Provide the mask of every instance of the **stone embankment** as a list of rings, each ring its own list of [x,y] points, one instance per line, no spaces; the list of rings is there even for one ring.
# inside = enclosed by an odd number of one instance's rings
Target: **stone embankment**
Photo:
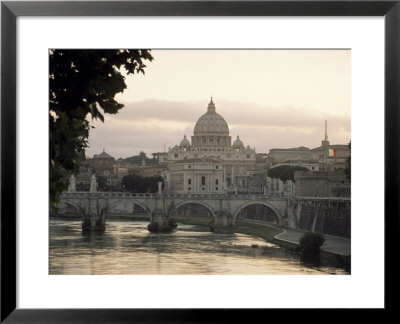
[[[342,256],[347,256],[351,255],[351,240],[346,238],[328,235],[324,234],[325,242],[321,248],[321,252],[323,252],[326,254],[334,254]],[[290,248],[296,247],[299,243],[300,239],[304,234],[304,232],[291,229],[285,229],[284,232],[279,234],[275,236],[275,239],[279,245]]]
[[[328,235],[350,239],[351,237],[351,201],[339,198],[335,201],[321,198],[316,198],[316,201],[308,200],[300,200],[295,203],[288,201],[287,223],[287,227],[303,232],[305,231],[312,232],[318,232],[327,236]]]
[[[273,236],[265,237],[259,233],[247,233],[254,235],[262,237],[267,240],[277,244],[282,247],[290,249],[294,249],[299,243],[301,238],[306,231],[297,230],[288,228],[283,228],[277,227],[272,224],[267,224],[263,221],[251,220],[247,220],[240,222],[238,228],[240,233],[240,225],[246,224],[263,225],[266,229],[262,230],[260,229],[261,232],[270,232],[269,228],[270,229],[275,229],[278,233]],[[333,255],[347,256],[351,255],[351,240],[343,237],[334,236],[323,234],[325,238],[325,242],[321,248],[322,254],[330,255],[335,254]]]

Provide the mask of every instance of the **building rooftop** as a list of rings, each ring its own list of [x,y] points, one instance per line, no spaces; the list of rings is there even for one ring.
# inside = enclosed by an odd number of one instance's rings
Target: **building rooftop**
[[[207,157],[203,158],[200,158],[184,159],[172,162],[173,164],[184,163],[201,163],[208,162],[219,163],[222,161],[215,158]]]
[[[206,113],[199,118],[195,125],[194,131],[194,135],[209,134],[218,134],[229,135],[229,128],[226,122],[222,116],[215,112],[215,105],[211,97],[211,100],[208,106]]]
[[[348,145],[346,144],[335,144],[337,145],[320,146],[316,148],[311,149],[311,151],[317,151],[325,149],[348,149]]]
[[[309,159],[305,159],[300,157],[297,157],[293,158],[287,158],[280,161],[280,163],[291,162],[311,162],[313,161]]]
[[[269,150],[271,151],[309,151],[310,149],[306,147],[302,146],[301,147],[293,148],[284,148],[286,149],[279,148],[275,148]]]
[[[99,154],[94,156],[93,158],[97,159],[102,158],[114,159],[114,157],[113,157],[107,153],[106,154],[105,149],[103,149],[103,152]]]

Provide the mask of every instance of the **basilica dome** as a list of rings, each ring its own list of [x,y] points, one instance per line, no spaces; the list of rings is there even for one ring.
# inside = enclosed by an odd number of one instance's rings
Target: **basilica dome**
[[[243,148],[244,146],[243,142],[240,140],[239,135],[238,135],[236,140],[233,142],[232,147],[237,148]]]
[[[195,126],[194,131],[194,135],[207,134],[225,135],[229,135],[229,130],[228,125],[222,116],[215,112],[215,106],[211,97],[211,101],[208,105],[207,112],[198,119]]]
[[[190,142],[187,140],[186,135],[183,136],[185,137],[181,140],[180,145],[180,146],[184,147],[182,146],[190,146]]]

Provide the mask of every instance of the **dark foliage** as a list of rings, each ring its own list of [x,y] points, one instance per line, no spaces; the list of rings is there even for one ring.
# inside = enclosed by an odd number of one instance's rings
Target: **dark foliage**
[[[96,177],[98,188],[100,190],[104,190],[106,187],[107,181],[106,177],[105,177],[101,175],[100,175]]]
[[[297,252],[299,253],[303,260],[308,262],[315,263],[319,263],[320,251],[321,247],[325,241],[325,237],[321,233],[317,233],[307,232],[301,238],[299,244],[297,248]]]
[[[78,172],[80,158],[87,144],[87,140],[89,135],[90,125],[88,118],[104,120],[103,113],[116,114],[123,106],[114,99],[116,94],[122,92],[126,88],[125,79],[121,72],[124,68],[127,74],[144,73],[145,66],[144,61],[153,61],[149,50],[62,50],[54,49],[49,51],[49,113],[50,135],[49,142],[50,158],[50,186],[49,190],[51,203],[53,210],[58,203],[61,192],[67,188],[70,174]]]
[[[122,179],[122,185],[126,188],[124,189],[134,193],[154,193],[158,192],[158,182],[162,182],[162,178],[160,176],[144,177],[136,174],[133,174],[125,176]]]
[[[131,164],[134,164],[141,165],[144,159],[146,165],[153,165],[158,164],[158,153],[152,153],[153,157],[152,159],[148,158],[145,152],[140,152],[139,155],[136,155],[123,159],[123,162]]]
[[[297,171],[309,171],[306,167],[292,166],[281,165],[283,166],[278,166],[273,168],[268,171],[268,176],[272,178],[278,178],[283,181],[291,180],[294,181],[294,172]]]
[[[334,264],[339,267],[344,269],[346,272],[351,273],[351,256],[334,255]]]

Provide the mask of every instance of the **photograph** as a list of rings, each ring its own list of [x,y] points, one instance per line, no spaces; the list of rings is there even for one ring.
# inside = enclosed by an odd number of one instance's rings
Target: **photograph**
[[[351,49],[55,49],[49,51],[49,275],[351,275]]]
[[[388,1],[226,1],[35,1],[25,2],[10,0],[1,4],[1,133],[2,141],[1,284],[0,323],[12,323],[137,323],[229,323],[265,316],[272,312],[328,310],[396,310],[393,258],[399,218],[399,114],[400,0]]]

